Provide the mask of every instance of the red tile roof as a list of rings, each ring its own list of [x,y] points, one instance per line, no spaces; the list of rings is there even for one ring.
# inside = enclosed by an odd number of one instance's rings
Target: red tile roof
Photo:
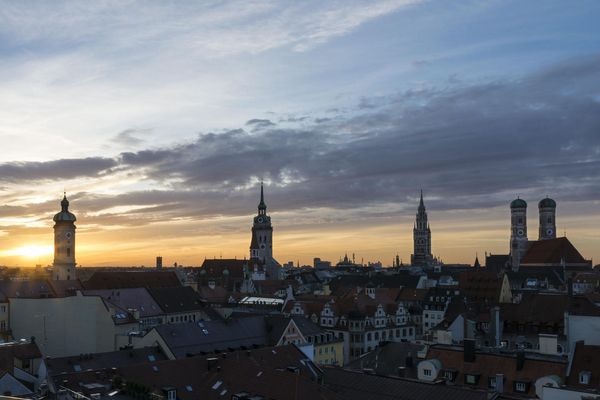
[[[442,370],[454,370],[459,371],[454,383],[465,385],[464,374],[480,374],[480,378],[476,387],[488,388],[488,378],[494,377],[498,374],[504,374],[504,392],[512,392],[514,382],[530,382],[529,394],[535,395],[535,381],[540,377],[552,375],[556,375],[564,379],[566,373],[567,363],[566,359],[562,360],[554,360],[526,357],[522,370],[517,370],[517,362],[515,354],[497,354],[476,352],[475,362],[465,362],[462,348],[442,346],[432,346],[428,351],[426,359],[437,359],[442,365]]]
[[[589,388],[600,389],[600,346],[586,345],[581,341],[576,343],[576,347],[574,353],[569,377],[567,379],[567,385],[570,386],[580,388]],[[588,386],[580,383],[580,372],[591,372]]]
[[[560,265],[564,261],[565,264],[584,264],[589,263],[579,252],[566,237],[559,237],[561,238],[533,241],[529,242],[529,248],[525,255],[521,261],[521,265],[528,265],[549,264]]]

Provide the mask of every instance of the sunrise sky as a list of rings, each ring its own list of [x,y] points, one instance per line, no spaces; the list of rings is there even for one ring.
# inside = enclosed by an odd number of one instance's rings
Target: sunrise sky
[[[390,263],[397,252],[406,263],[412,251],[412,225],[422,187],[432,229],[433,253],[447,262],[473,262],[476,252],[508,253],[510,201],[518,195],[529,202],[529,239],[537,239],[537,202],[547,195],[557,200],[558,235],[565,233],[587,259],[600,260],[600,2],[596,1],[308,1],[242,1],[144,2],[126,1],[88,2],[4,2],[0,12],[0,265],[27,265],[52,263],[52,219],[65,189],[77,218],[77,262],[83,265],[153,265],[155,255],[163,255],[166,264],[200,265],[205,257],[247,257],[252,219],[259,199],[259,181],[264,178],[267,203],[274,227],[274,254],[278,261],[311,264],[314,256],[336,262],[346,252],[366,261]]]

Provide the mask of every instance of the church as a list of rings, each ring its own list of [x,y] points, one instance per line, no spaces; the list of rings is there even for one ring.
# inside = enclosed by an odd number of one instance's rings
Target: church
[[[69,211],[69,202],[66,197],[66,192],[61,202],[61,211],[53,216],[54,226],[54,259],[52,273],[53,280],[76,280],[75,241],[76,228],[75,224],[76,218],[74,214]]]
[[[566,270],[586,270],[592,267],[592,260],[586,260],[566,237],[556,237],[556,213],[557,203],[552,199],[547,197],[538,202],[539,223],[538,240],[534,241],[528,239],[527,228],[527,204],[523,199],[517,198],[510,203],[511,217],[511,229],[509,262],[512,270],[517,271],[525,267],[553,267]]]
[[[281,266],[273,257],[273,228],[271,224],[271,218],[267,213],[267,206],[264,199],[264,187],[261,181],[260,196],[260,201],[258,205],[258,212],[253,221],[253,225],[251,230],[250,255],[250,260],[262,265],[266,271],[267,279],[280,279]]]

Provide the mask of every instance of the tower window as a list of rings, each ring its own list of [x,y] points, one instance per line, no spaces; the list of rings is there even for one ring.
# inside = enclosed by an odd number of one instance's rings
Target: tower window
[[[521,224],[523,223],[523,218],[518,218],[518,223]]]
[[[550,218],[548,218],[547,222],[550,223],[552,223],[552,219]]]
[[[70,257],[71,255],[71,249],[69,248],[67,248],[67,257]]]

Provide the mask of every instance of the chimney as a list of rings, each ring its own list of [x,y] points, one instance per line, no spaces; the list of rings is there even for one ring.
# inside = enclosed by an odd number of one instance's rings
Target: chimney
[[[473,339],[464,339],[463,343],[464,353],[464,361],[467,362],[475,362],[476,357],[475,350],[475,340]]]
[[[558,336],[554,334],[539,334],[539,352],[542,354],[555,355],[557,354],[558,340]]]
[[[218,358],[214,357],[210,358],[207,358],[207,369],[209,372],[212,368],[212,367],[217,365],[218,363]]]
[[[500,306],[494,306],[491,310],[491,322],[490,333],[492,346],[496,348],[500,348],[501,336],[502,338],[500,315]]]
[[[408,368],[412,368],[414,364],[411,352],[408,352],[408,353],[405,360],[405,367]]]
[[[396,369],[398,369],[398,376],[402,378],[406,378],[407,374],[407,367],[400,366]]]
[[[504,379],[504,375],[502,374],[496,374],[496,378],[495,389],[497,393],[503,393]]]
[[[517,363],[516,368],[517,366],[517,371],[521,371],[523,369],[525,361],[525,354],[523,350],[518,350],[517,353]]]

